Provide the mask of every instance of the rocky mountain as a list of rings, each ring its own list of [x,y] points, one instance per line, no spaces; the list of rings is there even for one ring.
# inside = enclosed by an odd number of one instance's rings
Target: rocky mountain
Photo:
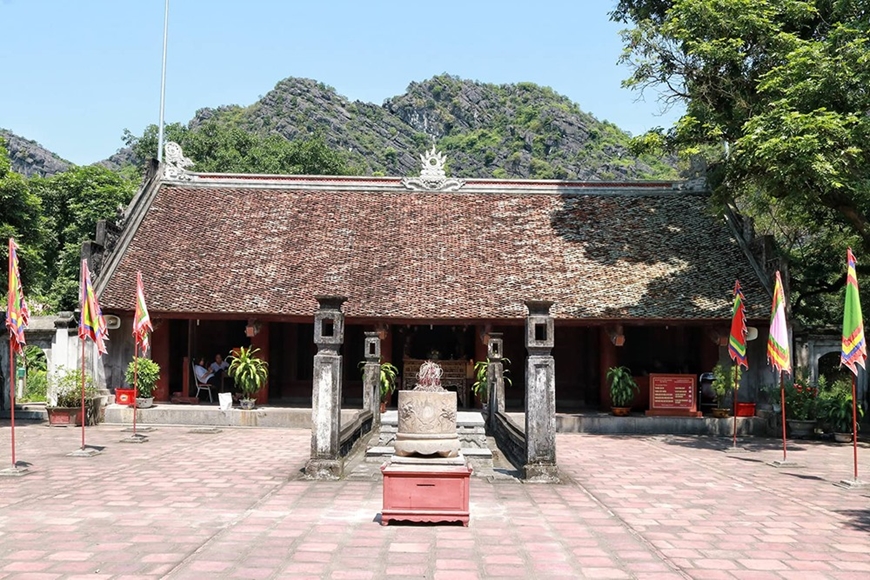
[[[331,148],[343,151],[355,173],[373,175],[418,175],[420,168],[420,154],[434,145],[447,155],[449,173],[455,177],[605,180],[642,179],[669,179],[677,177],[674,160],[635,156],[628,150],[629,135],[610,122],[601,122],[567,98],[548,88],[529,83],[497,85],[466,80],[445,74],[420,82],[412,82],[405,93],[386,100],[382,105],[348,100],[330,87],[311,79],[287,78],[249,107],[235,105],[200,109],[188,124],[189,131],[197,131],[210,121],[261,134],[276,133],[293,140],[319,134]],[[69,164],[36,144],[2,131],[6,138],[15,170],[26,175],[49,175],[65,169]],[[98,163],[113,169],[140,162],[129,147]]]
[[[459,177],[475,177],[604,180],[676,177],[673,165],[652,157],[637,158],[628,151],[629,135],[611,123],[599,121],[576,104],[548,88],[528,83],[494,85],[441,75],[420,83],[411,83],[405,94],[388,99],[381,105],[347,100],[332,88],[311,79],[287,78],[253,105],[200,109],[188,126],[194,130],[211,119],[260,133],[276,132],[291,140],[319,133],[330,146],[346,152],[362,174],[417,175],[420,167],[419,154],[434,144],[447,155],[450,174]]]
[[[0,136],[9,154],[12,170],[27,177],[37,175],[45,177],[60,173],[70,168],[73,165],[35,142],[24,138],[4,129],[0,128]]]

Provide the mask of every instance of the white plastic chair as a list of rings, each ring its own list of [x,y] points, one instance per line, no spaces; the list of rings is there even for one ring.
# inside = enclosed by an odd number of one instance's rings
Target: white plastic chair
[[[199,398],[201,390],[205,390],[208,392],[209,402],[213,402],[212,391],[213,386],[209,383],[200,381],[197,376],[195,368],[195,364],[192,363],[192,369],[194,382],[196,389],[196,397]]]

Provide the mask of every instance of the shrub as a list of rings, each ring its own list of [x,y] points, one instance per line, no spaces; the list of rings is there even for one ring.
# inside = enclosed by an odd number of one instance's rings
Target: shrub
[[[125,372],[125,381],[132,387],[137,381],[137,396],[145,398],[152,397],[159,377],[160,369],[159,365],[151,359],[139,357],[130,362]]]

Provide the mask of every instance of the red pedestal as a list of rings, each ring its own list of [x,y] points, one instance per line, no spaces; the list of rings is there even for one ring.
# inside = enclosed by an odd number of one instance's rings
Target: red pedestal
[[[386,525],[392,520],[402,520],[416,522],[435,522],[458,521],[467,526],[469,519],[469,479],[472,469],[463,463],[458,465],[455,461],[445,464],[416,462],[412,463],[387,463],[381,468],[383,475],[383,504],[381,524]]]

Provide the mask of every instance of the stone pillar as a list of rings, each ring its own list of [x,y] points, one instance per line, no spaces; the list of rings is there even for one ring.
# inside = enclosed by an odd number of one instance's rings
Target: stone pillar
[[[365,361],[363,375],[363,408],[371,411],[373,415],[373,427],[380,424],[380,373],[381,341],[379,337],[379,333],[375,331],[365,332],[365,347],[364,357]]]
[[[554,321],[550,313],[551,301],[525,300],[529,313],[526,320],[526,346],[528,353],[525,377],[526,387],[525,412],[526,462],[524,469],[524,477],[528,480],[549,482],[558,480],[558,471],[556,465],[555,432],[555,375],[554,360],[550,353],[554,343]]]
[[[344,334],[344,316],[340,308],[346,297],[339,296],[315,296],[319,304],[319,309],[315,312],[314,333],[314,341],[319,350],[314,357],[312,403],[312,419],[311,456],[305,468],[306,476],[317,479],[339,479],[342,474],[342,461],[340,455],[341,379],[342,357],[339,353]]]
[[[488,419],[490,422],[496,413],[505,413],[504,375],[503,368],[503,342],[502,333],[494,332],[490,332],[487,344],[487,350],[488,368],[487,372],[488,410]]]

